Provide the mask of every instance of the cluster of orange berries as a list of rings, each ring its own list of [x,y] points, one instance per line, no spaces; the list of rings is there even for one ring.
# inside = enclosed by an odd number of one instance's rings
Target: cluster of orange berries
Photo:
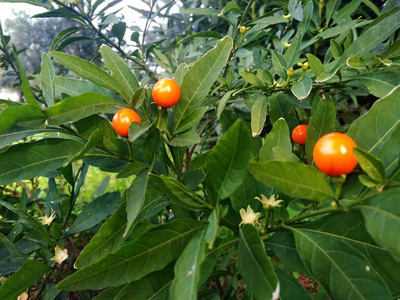
[[[166,78],[158,81],[154,86],[152,92],[152,96],[155,103],[159,106],[163,108],[169,108],[177,104],[180,98],[181,93],[180,88],[177,82],[172,79]],[[129,133],[129,127],[132,122],[136,122],[141,123],[140,116],[132,109],[126,108],[118,111],[114,114],[112,121],[113,126],[115,130],[120,136],[124,137],[128,137]]]
[[[353,139],[345,134],[337,132],[332,132],[321,137],[314,146],[313,151],[313,158],[316,166],[324,173],[331,176],[338,176],[347,174],[353,171],[358,162],[352,150],[357,146]],[[292,140],[296,143],[301,145],[305,144],[307,136],[307,130],[308,126],[303,124],[295,127],[292,132]]]

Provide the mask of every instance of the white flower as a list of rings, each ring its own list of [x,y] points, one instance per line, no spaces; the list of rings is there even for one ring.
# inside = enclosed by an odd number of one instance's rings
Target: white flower
[[[40,217],[38,218],[42,224],[43,225],[50,225],[56,216],[55,212],[54,212],[49,216],[45,215],[44,217]]]
[[[28,294],[25,292],[24,292],[16,298],[18,299],[16,300],[27,300],[28,298]]]
[[[62,263],[64,260],[68,258],[68,250],[66,249],[62,250],[58,245],[55,248],[55,255],[51,260],[56,262],[58,263]]]
[[[259,197],[255,197],[255,199],[259,200],[262,204],[264,208],[264,209],[271,210],[276,207],[280,207],[281,206],[280,203],[284,201],[282,200],[277,200],[275,199],[275,195],[273,195],[269,198],[268,199],[265,195],[261,194],[261,200]]]
[[[239,212],[242,219],[242,222],[238,225],[245,224],[250,224],[255,225],[258,221],[259,216],[260,218],[261,213],[257,212],[257,213],[254,212],[252,208],[248,205],[246,210],[242,208]]]

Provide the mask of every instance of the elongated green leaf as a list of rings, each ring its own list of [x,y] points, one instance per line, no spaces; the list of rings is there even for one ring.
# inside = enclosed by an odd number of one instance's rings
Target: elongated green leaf
[[[71,97],[67,98],[61,102],[58,103],[45,110],[45,112],[49,117],[48,124],[55,125],[64,124],[69,122],[73,122],[84,118],[100,112],[115,111],[119,103],[114,100],[102,95],[94,93],[86,93],[79,96]]]
[[[82,159],[87,152],[92,149],[95,145],[100,143],[102,140],[101,130],[99,129],[95,129],[97,130],[93,131],[84,147],[77,153],[70,157],[66,164],[67,165],[71,164],[76,161]]]
[[[65,98],[65,95],[70,96],[78,96],[85,93],[90,92],[101,94],[115,100],[117,95],[109,90],[102,87],[98,86],[91,82],[86,80],[72,78],[59,76],[55,76],[54,82],[55,92],[55,98]]]
[[[52,131],[48,129],[34,129],[24,128],[20,126],[16,125],[15,125],[10,128],[2,133],[0,133],[0,148],[11,145],[13,143],[29,136],[31,136],[38,133]]]
[[[217,118],[220,119],[220,117],[225,108],[227,103],[229,100],[231,96],[235,91],[236,90],[231,90],[224,94],[222,98],[220,100],[218,104],[217,113]]]
[[[332,190],[327,181],[326,176],[314,167],[298,163],[291,162],[271,161],[263,162],[259,163],[252,161],[249,166],[250,172],[257,180],[268,186],[276,187],[282,192],[292,197],[296,197],[316,201],[322,201],[333,197]]]
[[[239,273],[243,276],[243,278],[246,283],[248,291],[258,299],[275,299],[277,295],[274,294],[279,294],[278,281],[274,271],[273,266],[266,254],[265,248],[260,239],[258,232],[252,225],[246,224],[240,229],[240,234],[238,252],[238,259],[237,261]]]
[[[112,300],[140,299],[155,299],[159,300],[168,298],[169,289],[174,277],[173,269],[168,266],[166,268],[160,271],[154,272],[149,274],[141,279],[137,281],[131,282],[124,287]]]
[[[45,116],[43,112],[36,107],[28,104],[24,105],[18,106],[10,106],[6,108],[0,112],[0,133],[2,133],[14,125],[21,121],[28,120],[44,120]]]
[[[344,20],[349,17],[358,7],[361,4],[362,0],[353,0],[347,4],[342,8],[340,10],[333,14],[333,19],[337,22],[341,22],[339,21]]]
[[[200,269],[205,257],[205,247],[204,230],[195,233],[177,261],[175,265],[175,277],[171,286],[171,298],[176,299],[181,298],[191,300],[196,300],[197,298],[198,285],[200,277]]]
[[[106,217],[112,212],[116,204],[120,198],[120,192],[114,192],[105,194],[93,200],[87,205],[84,208],[75,220],[71,227],[68,231],[68,235],[84,231],[93,227],[98,224]]]
[[[400,84],[400,71],[396,69],[390,68],[384,68],[386,69],[376,71],[374,72],[365,74],[361,76],[355,78],[365,85],[372,94],[377,97],[383,97],[393,90],[396,86]]]
[[[398,86],[389,94],[385,97],[374,103],[368,113],[358,118],[349,128],[348,135],[352,137],[359,148],[363,148],[372,154],[382,159],[380,152],[384,146],[386,141],[388,141],[396,130],[400,123],[400,86]],[[385,161],[389,160],[394,161],[398,159],[399,154],[394,147],[385,153]]]
[[[16,271],[25,263],[28,261],[28,257],[23,253],[13,244],[7,239],[7,237],[0,233],[0,276],[7,275]]]
[[[201,139],[199,135],[194,131],[190,130],[189,130],[185,132],[177,135],[171,140],[170,145],[176,147],[185,147],[197,144],[199,143]]]
[[[204,201],[196,194],[184,185],[175,179],[167,176],[161,175],[161,179],[168,191],[164,191],[168,195],[172,195],[171,200],[175,198],[179,199],[179,202],[175,202],[179,205],[181,203],[188,204],[183,206],[189,208],[206,209],[204,208],[212,209],[212,206]]]
[[[246,206],[251,204],[251,207],[256,208],[259,202],[255,198],[258,194],[257,186],[257,182],[249,172],[245,175],[242,183],[235,191],[230,197],[231,204],[233,209],[237,212],[242,208],[248,207]]]
[[[287,67],[286,61],[282,54],[274,50],[271,51],[272,63],[275,71],[278,76],[285,80],[287,79],[287,71],[288,65]]]
[[[119,83],[120,93],[129,101],[133,100],[133,96],[138,88],[139,88],[139,84],[135,76],[130,69],[128,64],[116,53],[109,47],[105,45],[101,45],[100,51],[106,66],[112,73],[112,77]]]
[[[18,215],[21,219],[26,220],[29,224],[40,236],[48,245],[49,245],[53,244],[46,230],[42,224],[36,219],[24,211],[20,209],[15,207],[11,204],[7,202],[0,200],[0,205],[1,205],[5,207],[9,210]]]
[[[67,277],[58,284],[57,288],[64,290],[99,289],[111,286],[116,286],[139,279],[152,272],[163,268],[170,262],[179,256],[190,239],[195,232],[204,228],[206,223],[192,220],[180,220],[171,222],[166,225],[160,226],[148,232],[148,233],[125,245],[118,250],[93,265],[86,267]]]
[[[43,52],[42,56],[40,79],[43,89],[42,87],[43,96],[48,106],[50,106],[54,104],[54,100],[55,94],[54,87],[55,69],[51,59],[48,54],[44,53]]]
[[[316,76],[320,76],[324,71],[324,67],[320,60],[315,56],[311,54],[307,54],[308,63],[311,69]]]
[[[183,63],[179,65],[176,70],[174,76],[175,81],[177,82],[179,86],[181,86],[183,81],[184,77],[189,70],[189,68],[186,63]]]
[[[360,148],[354,148],[353,151],[357,159],[357,160],[361,167],[371,178],[379,183],[383,183],[385,174],[385,170],[382,161],[375,157],[371,154],[364,150]]]
[[[206,107],[199,108],[189,113],[188,114],[186,118],[179,124],[181,124],[179,130],[176,131],[175,134],[178,134],[185,131],[190,129],[193,128],[194,125],[199,122],[204,115],[208,110],[208,109],[207,105]]]
[[[308,97],[312,89],[312,81],[310,77],[306,76],[305,76],[302,81],[298,82],[295,82],[292,86],[291,90],[294,96],[300,100],[302,100]]]
[[[287,270],[280,269],[279,267],[275,267],[274,269],[279,281],[280,287],[280,299],[285,300],[292,300],[294,294],[297,300],[309,300],[311,299],[307,292],[300,283],[296,279],[292,273]]]
[[[247,172],[248,162],[251,150],[249,146],[251,138],[247,127],[243,122],[239,120],[230,128],[218,142],[212,151],[208,156],[206,171],[207,176],[212,183],[217,193],[219,199],[224,199],[228,197],[239,187],[243,180],[243,178]]]
[[[275,93],[269,97],[268,102],[269,100],[269,118],[272,125],[281,118],[285,119],[289,127],[289,130],[292,131],[299,123],[294,109],[295,107],[294,102],[290,100],[290,96],[286,95],[282,93]],[[297,98],[292,97],[295,99]]]
[[[302,44],[303,33],[301,29],[299,29],[296,34],[296,35],[292,41],[289,48],[287,50],[284,55],[286,62],[287,67],[290,68],[293,66],[299,57],[301,53],[300,50],[301,42]]]
[[[352,56],[362,56],[367,53],[374,49],[378,46],[384,41],[394,32],[400,27],[400,22],[398,22],[398,15],[400,11],[400,7],[398,6],[382,14],[369,25],[363,32],[350,46],[343,54],[334,66],[330,68],[329,72],[332,73],[345,65],[348,58]]]
[[[268,102],[266,98],[261,94],[259,96],[254,103],[251,108],[251,126],[252,136],[254,137],[259,136],[264,126],[267,114],[267,106]]]
[[[117,287],[107,289],[103,291],[99,294],[91,299],[94,300],[115,300],[115,299],[117,296],[126,285],[122,285]]]
[[[376,270],[389,286],[393,292],[398,294],[400,291],[400,262],[396,262],[388,251],[377,245],[368,233],[365,227],[365,221],[360,211],[352,211],[351,212],[330,214],[316,221],[303,225],[301,230],[325,236],[330,239],[336,239],[353,247],[365,255]]]
[[[270,160],[274,158],[273,151],[274,148],[281,148],[287,150],[291,152],[292,148],[290,137],[289,128],[285,120],[282,118],[276,121],[272,129],[266,138],[263,146],[260,150],[260,159],[259,157],[260,162]]]
[[[382,279],[362,254],[350,246],[338,240],[333,239],[314,233],[291,227],[291,229],[295,237],[296,245],[300,255],[310,271],[313,277],[320,282],[330,296],[334,299],[375,299],[379,298],[386,299],[392,299],[389,290]]]
[[[17,66],[19,74],[20,77],[22,82],[21,84],[21,88],[24,95],[24,97],[27,103],[38,109],[42,109],[36,100],[36,99],[32,89],[30,85],[28,77],[22,64],[18,56],[15,52],[12,52],[12,55],[15,62]]]
[[[310,274],[300,257],[295,244],[295,240],[292,232],[288,230],[289,231],[280,231],[275,233],[265,242],[265,246],[273,250],[280,260],[283,266],[290,268],[293,271],[298,272],[304,274]]]
[[[228,57],[232,47],[232,40],[230,37],[226,37],[217,43],[216,47],[211,50],[196,62],[190,70],[185,75],[181,88],[181,98],[175,108],[174,125],[174,132],[176,133],[182,131],[182,123],[192,112],[201,107],[209,91],[223,68],[226,64]]]
[[[58,44],[63,40],[69,36],[83,29],[85,29],[81,27],[70,27],[60,32],[53,40],[51,45],[50,46],[49,51],[53,51],[56,50]]]
[[[127,220],[127,224],[126,229],[124,235],[130,232],[133,223],[139,214],[142,207],[144,203],[147,188],[149,173],[147,170],[139,174],[138,174],[127,191],[126,197],[127,203],[126,202]]]
[[[132,163],[127,165],[122,171],[117,174],[117,178],[123,178],[128,177],[133,175],[137,175],[146,169],[147,167],[146,165],[140,162],[136,161],[135,161]]]
[[[221,33],[216,31],[202,31],[204,32],[200,32],[186,36],[183,38],[179,40],[178,44],[179,44],[187,40],[192,39],[198,37],[208,37],[221,39],[222,37]]]
[[[84,145],[76,141],[60,139],[47,139],[29,143],[19,144],[11,147],[1,154],[0,159],[0,184],[8,184],[25,179],[29,179],[53,171],[62,166],[66,159],[79,151]]]
[[[152,125],[151,123],[143,122],[140,123],[136,122],[132,122],[129,127],[129,141],[132,142],[136,140],[137,139],[149,129]]]
[[[336,110],[333,101],[332,97],[327,97],[326,99],[322,99],[318,102],[317,107],[313,115],[310,120],[309,124],[307,128],[307,137],[305,146],[306,150],[307,162],[312,165],[313,161],[313,149],[315,144],[320,137],[335,130],[336,114]]]
[[[127,221],[126,214],[126,207],[123,203],[117,210],[102,226],[96,235],[92,239],[89,244],[85,247],[75,262],[74,267],[78,269],[92,264],[98,261],[105,256],[110,253],[114,252],[124,241],[123,234],[125,230]]]
[[[199,15],[214,16],[218,16],[220,12],[220,11],[217,10],[212,8],[190,8],[186,9],[182,9],[180,12],[182,14],[188,14]]]
[[[119,84],[114,78],[104,71],[95,65],[86,60],[80,58],[76,56],[55,51],[51,51],[50,55],[58,61],[58,62],[78,75],[94,83],[104,87],[112,91],[119,93],[120,89]]]
[[[375,241],[391,253],[394,259],[400,262],[400,242],[396,234],[400,228],[400,207],[398,204],[398,197],[400,190],[400,188],[393,188],[385,191],[372,198],[372,199],[361,205],[357,206],[361,211],[365,219],[365,224],[368,231]]]
[[[37,260],[30,260],[24,264],[21,268],[3,283],[0,287],[0,299],[16,299],[24,291],[36,282],[46,272],[51,269],[45,265],[41,262]]]

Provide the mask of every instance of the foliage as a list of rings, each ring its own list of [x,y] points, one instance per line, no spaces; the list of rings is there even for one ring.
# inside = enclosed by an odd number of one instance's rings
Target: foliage
[[[0,99],[0,174],[1,194],[0,275],[4,276],[0,290],[0,299],[13,299],[26,290],[35,300],[43,294],[43,299],[150,299],[397,299],[400,295],[400,247],[397,236],[400,226],[399,191],[400,80],[399,3],[387,0],[383,6],[376,1],[182,1],[179,13],[170,14],[176,2],[146,1],[147,11],[130,6],[148,18],[144,32],[133,31],[129,40],[125,39],[130,28],[114,14],[117,1],[10,0],[43,6],[49,11],[38,16],[43,18],[60,17],[76,21],[87,31],[96,35],[103,45],[94,56],[103,58],[100,65],[52,47],[42,57],[40,73],[31,81],[20,62],[18,50],[10,45],[10,37],[0,32],[2,57],[12,62],[20,81],[25,103],[19,104]],[[357,169],[346,176],[330,177],[317,170],[313,161],[313,147],[320,137],[333,131],[346,133],[356,141]],[[179,102],[172,108],[160,108],[153,102],[151,89],[160,77],[173,77],[182,90]],[[129,186],[121,191],[106,180],[94,191],[88,204],[76,200],[88,185],[87,170],[96,168],[115,174],[118,180],[129,180]],[[118,137],[111,124],[112,115],[122,108],[133,108],[143,121],[131,123],[127,138]],[[293,144],[289,135],[298,124],[308,124],[306,145]],[[68,38],[76,30],[70,27],[56,36],[52,45],[74,42]],[[308,291],[296,280],[300,273],[315,281],[314,287]],[[61,64],[82,79],[74,79],[55,71]],[[47,186],[41,189],[33,188],[39,176],[46,178]]]

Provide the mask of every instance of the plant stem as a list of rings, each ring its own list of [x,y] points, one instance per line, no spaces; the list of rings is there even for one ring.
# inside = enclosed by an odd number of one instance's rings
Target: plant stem
[[[39,289],[35,296],[34,296],[33,300],[39,299],[38,298],[41,294],[45,288],[46,284],[46,282],[49,278],[52,272],[52,270],[48,272],[43,280],[42,284],[41,284]]]

